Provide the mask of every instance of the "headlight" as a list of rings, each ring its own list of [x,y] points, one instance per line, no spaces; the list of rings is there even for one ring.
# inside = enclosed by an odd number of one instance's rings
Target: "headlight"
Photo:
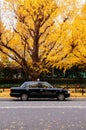
[[[68,94],[70,94],[70,91],[68,89]]]

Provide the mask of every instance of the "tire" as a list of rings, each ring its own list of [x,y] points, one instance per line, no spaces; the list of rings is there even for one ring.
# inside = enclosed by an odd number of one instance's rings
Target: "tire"
[[[60,101],[64,101],[65,99],[65,97],[63,93],[62,93],[58,95],[58,100]]]
[[[28,95],[26,94],[22,94],[21,97],[22,102],[23,101],[27,101],[28,99]]]

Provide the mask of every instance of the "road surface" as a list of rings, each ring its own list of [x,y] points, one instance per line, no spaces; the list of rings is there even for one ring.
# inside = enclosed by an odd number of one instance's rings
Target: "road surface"
[[[0,101],[0,130],[86,130],[86,100],[85,98],[81,99],[69,99],[65,101],[59,102],[61,101],[51,100],[39,100],[35,99],[24,102],[23,102],[19,100],[15,100],[10,98],[6,99],[7,98],[1,98]]]

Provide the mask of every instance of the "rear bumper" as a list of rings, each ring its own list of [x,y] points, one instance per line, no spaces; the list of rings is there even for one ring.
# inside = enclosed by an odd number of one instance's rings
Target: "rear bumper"
[[[13,97],[20,97],[20,94],[18,93],[10,93],[10,96]]]

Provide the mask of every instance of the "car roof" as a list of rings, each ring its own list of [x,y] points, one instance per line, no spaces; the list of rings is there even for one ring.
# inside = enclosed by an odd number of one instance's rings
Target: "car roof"
[[[23,83],[26,84],[30,84],[39,83],[43,83],[50,84],[48,82],[44,81],[27,81]]]

